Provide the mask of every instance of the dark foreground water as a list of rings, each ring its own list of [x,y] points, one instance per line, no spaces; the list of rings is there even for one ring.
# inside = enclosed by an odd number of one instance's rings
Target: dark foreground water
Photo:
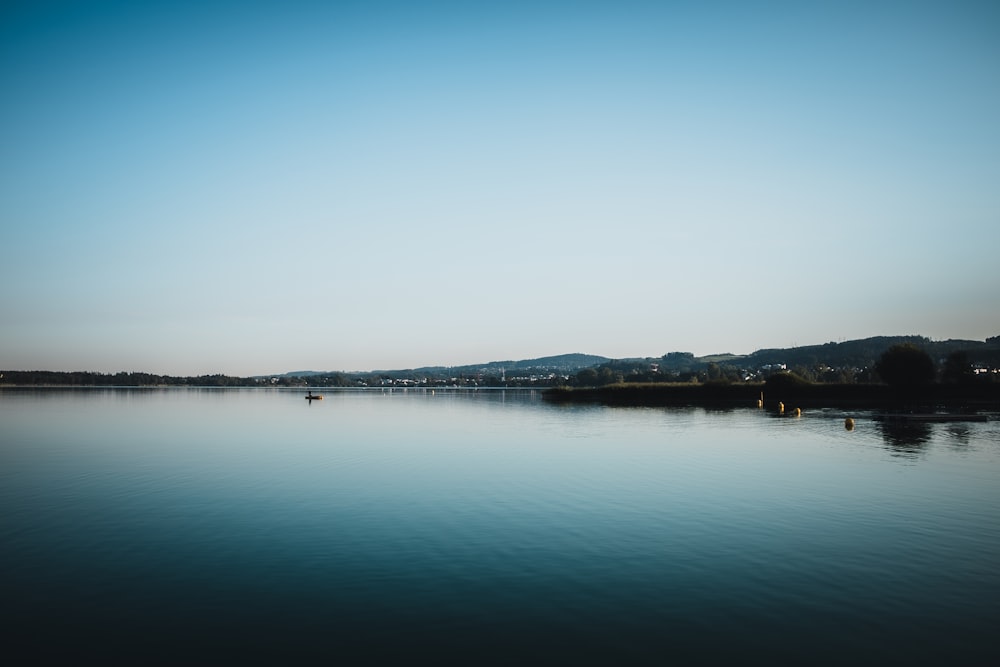
[[[93,658],[123,662],[232,663],[692,664],[701,663],[985,664],[1000,657],[1000,422],[931,425],[897,431],[859,415],[856,431],[845,431],[842,412],[808,412],[796,420],[754,410],[636,409],[549,406],[526,392],[342,392],[310,404],[295,392],[212,390],[0,391],[0,609],[5,652],[21,664],[59,659],[70,665]]]

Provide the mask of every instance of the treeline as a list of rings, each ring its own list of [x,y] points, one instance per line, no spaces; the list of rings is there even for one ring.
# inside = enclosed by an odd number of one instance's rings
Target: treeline
[[[236,377],[219,374],[189,377],[166,376],[140,372],[122,372],[111,374],[90,372],[19,371],[1,371],[0,376],[0,385],[57,386],[108,386],[127,387],[160,386],[225,387],[234,386],[259,386],[260,383],[251,378]]]

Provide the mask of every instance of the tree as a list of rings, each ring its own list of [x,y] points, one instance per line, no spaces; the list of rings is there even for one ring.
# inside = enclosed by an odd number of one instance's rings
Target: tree
[[[962,350],[951,352],[946,359],[942,373],[942,380],[947,383],[966,383],[975,379],[975,375],[967,353]]]
[[[934,362],[924,350],[911,343],[905,343],[892,346],[883,353],[876,363],[875,370],[885,383],[897,389],[914,389],[928,386],[934,381],[936,373]]]
[[[576,375],[574,384],[578,386],[596,386],[598,383],[598,373],[592,368],[580,370]]]
[[[606,366],[602,366],[598,371],[598,383],[603,386],[604,385],[619,383],[623,382],[623,375]]]

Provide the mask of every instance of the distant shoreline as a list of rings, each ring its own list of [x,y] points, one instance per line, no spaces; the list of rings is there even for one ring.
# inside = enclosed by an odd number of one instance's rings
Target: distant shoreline
[[[764,383],[739,383],[710,382],[706,383],[619,383],[595,387],[534,387],[490,385],[374,386],[346,386],[332,387],[319,384],[284,385],[246,384],[120,384],[0,383],[0,391],[61,390],[65,391],[122,390],[143,391],[166,390],[260,390],[289,392],[322,389],[329,391],[538,391],[546,402],[553,404],[595,404],[626,407],[757,407],[777,411],[780,403],[788,411],[800,408],[882,409],[930,412],[941,410],[966,412],[983,411],[1000,412],[1000,383],[950,384],[935,384],[916,391],[902,392],[884,384],[839,384],[805,383],[774,387]]]

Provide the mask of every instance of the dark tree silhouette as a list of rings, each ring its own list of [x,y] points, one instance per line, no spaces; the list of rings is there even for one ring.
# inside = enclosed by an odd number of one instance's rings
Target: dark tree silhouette
[[[893,387],[901,389],[912,389],[925,387],[934,382],[936,371],[934,363],[930,356],[922,349],[911,343],[905,343],[892,346],[881,355],[875,365],[875,370],[885,383]]]
[[[959,350],[949,354],[945,362],[942,374],[942,380],[947,383],[967,383],[975,379],[975,376],[967,352]]]
[[[765,382],[765,392],[770,393],[792,390],[811,384],[805,379],[793,372],[783,371],[771,375]]]

